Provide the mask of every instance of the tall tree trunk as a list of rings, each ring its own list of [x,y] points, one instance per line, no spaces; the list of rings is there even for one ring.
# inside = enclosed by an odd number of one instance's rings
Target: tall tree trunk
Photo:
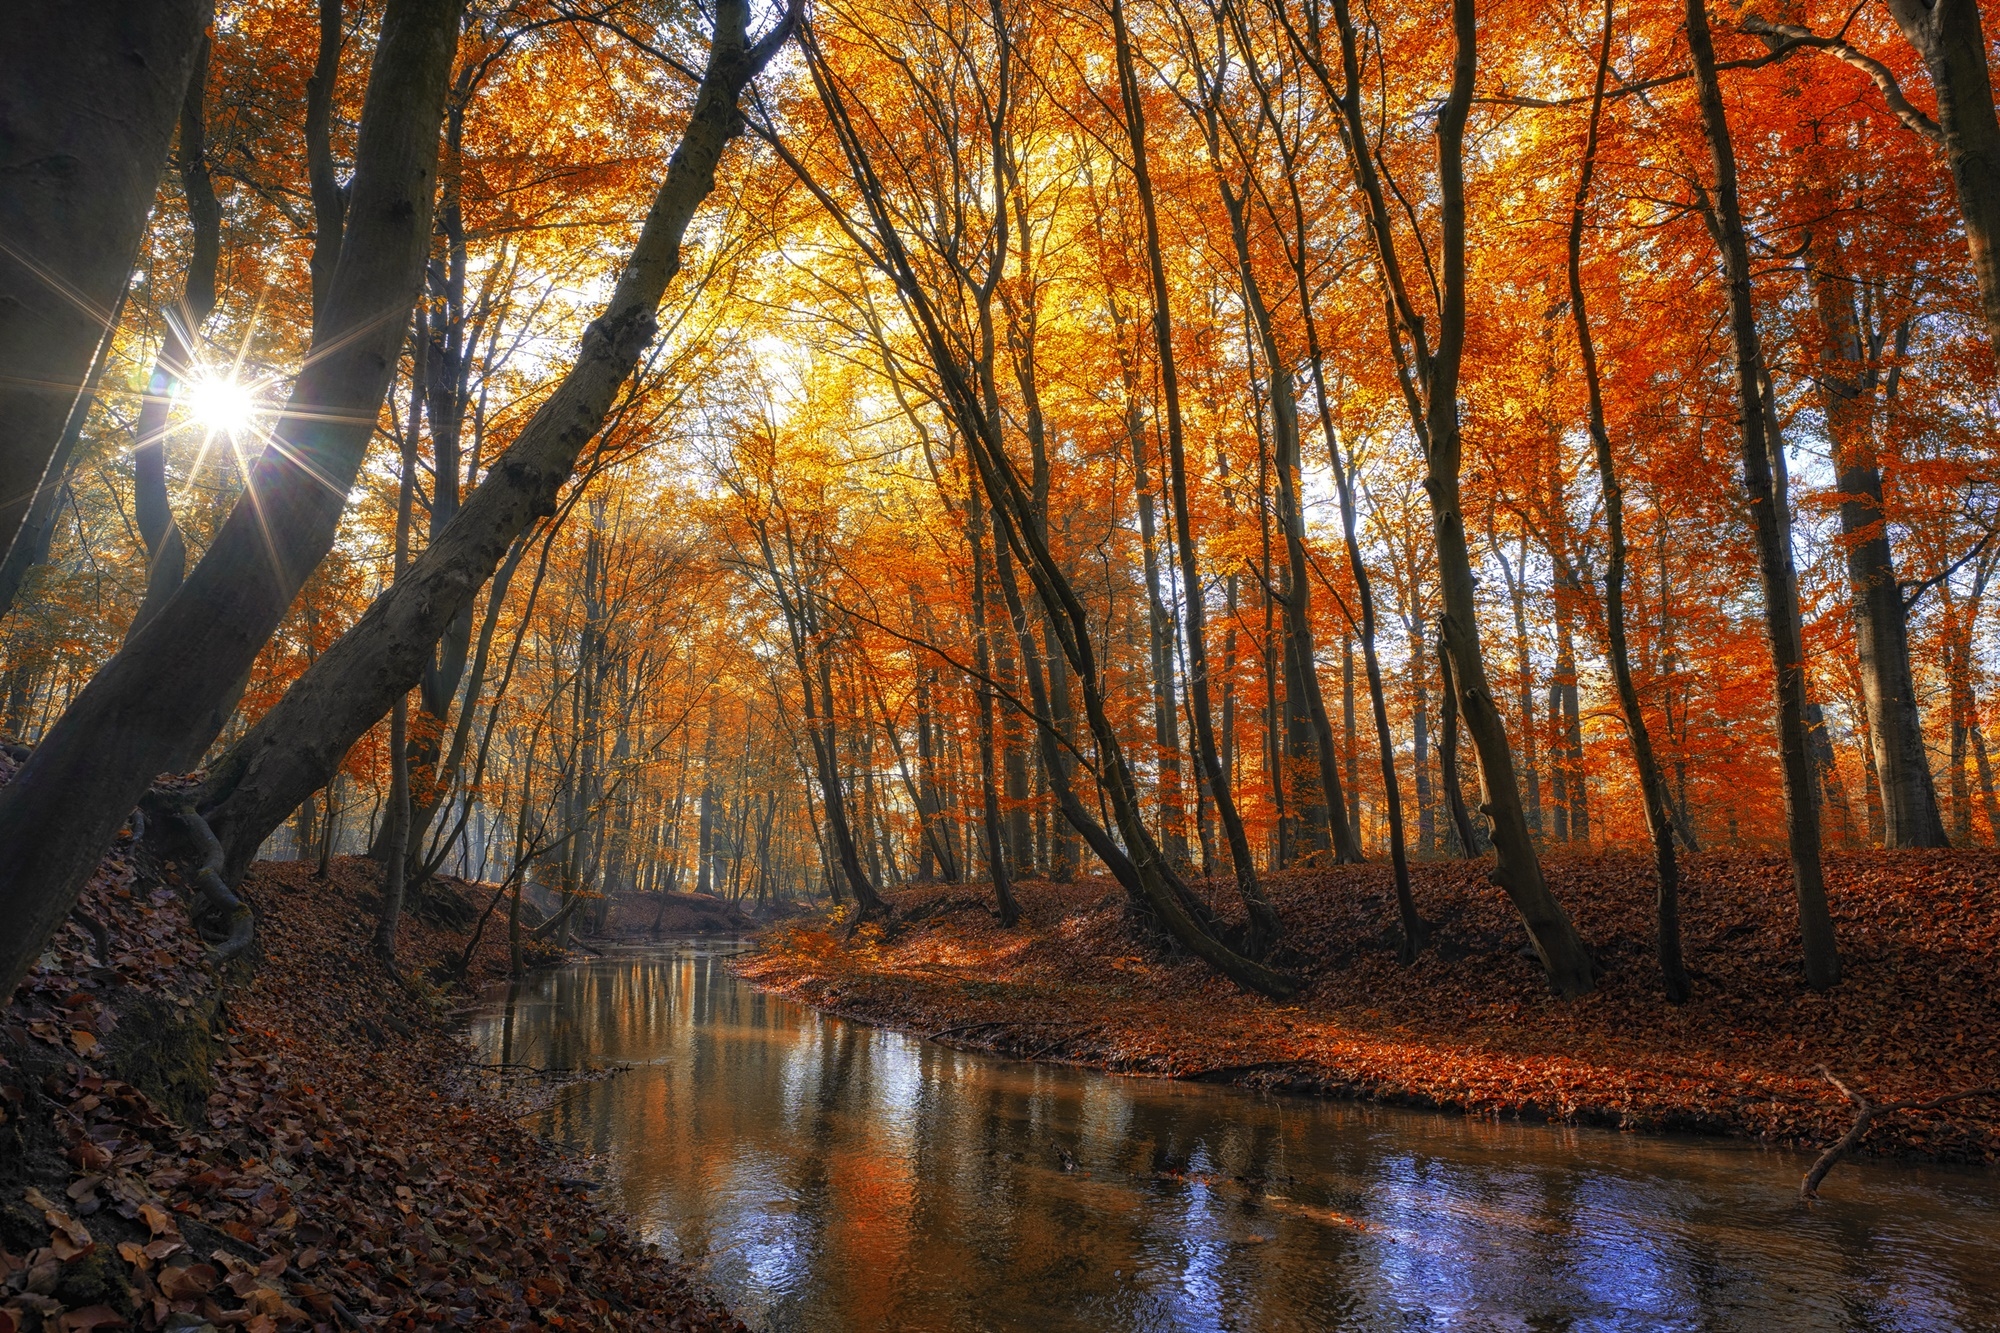
[[[1783,510],[1789,499],[1774,487],[1759,376],[1761,354],[1752,299],[1750,261],[1737,193],[1736,163],[1717,76],[1704,0],[1686,0],[1686,28],[1715,176],[1713,213],[1728,281],[1744,471],[1765,599],[1765,618],[1775,677],[1789,849],[1797,899],[1807,984],[1823,991],[1839,982],[1840,964],[1822,874],[1818,804],[1813,790],[1804,716],[1806,690],[1804,653],[1793,608],[1796,595],[1791,555],[1782,538]]]
[[[1266,367],[1271,396],[1278,486],[1278,517],[1286,548],[1288,577],[1283,601],[1287,638],[1309,754],[1318,764],[1320,800],[1304,812],[1309,825],[1317,820],[1315,842],[1332,848],[1337,863],[1359,863],[1363,858],[1347,811],[1332,726],[1319,680],[1309,610],[1310,572],[1303,534],[1303,513],[1298,493],[1301,447],[1299,413],[1292,372],[1281,351],[1252,265],[1245,203],[1217,173],[1232,228],[1240,285]]]
[[[1887,0],[1887,7],[1904,35],[1924,62],[1936,93],[1945,155],[1950,166],[1993,354],[2000,357],[2000,123],[1996,118],[1988,61],[1988,49],[1977,0]]]
[[[1544,830],[1541,796],[1539,740],[1526,614],[1526,538],[1523,534],[1520,547],[1521,569],[1519,578],[1496,541],[1493,552],[1501,564],[1513,613],[1515,633],[1515,671],[1517,678],[1517,706],[1520,716],[1524,784],[1523,788],[1525,816],[1532,835],[1540,837]]]
[[[218,707],[246,675],[306,578],[330,547],[394,369],[426,246],[443,97],[456,45],[460,0],[388,0],[360,124],[350,214],[324,325],[275,432],[284,445],[267,449],[252,468],[248,489],[173,600],[93,677],[0,796],[0,841],[12,851],[0,876],[0,905],[19,926],[0,947],[0,991],[11,992],[69,909],[133,804],[174,755],[194,747]],[[261,829],[267,834],[319,781],[286,791]]]
[[[1548,888],[1526,822],[1504,724],[1492,699],[1477,624],[1477,599],[1460,498],[1461,435],[1458,402],[1466,320],[1466,213],[1463,142],[1477,67],[1477,20],[1473,0],[1452,0],[1453,55],[1451,89],[1437,116],[1440,283],[1434,342],[1404,285],[1384,189],[1371,155],[1369,131],[1362,117],[1358,37],[1347,0],[1334,0],[1333,9],[1340,40],[1344,87],[1338,98],[1348,159],[1366,200],[1370,231],[1396,319],[1395,338],[1407,339],[1416,380],[1404,389],[1426,457],[1425,489],[1430,502],[1443,606],[1442,635],[1452,658],[1458,709],[1476,750],[1496,854],[1491,878],[1508,892],[1556,992],[1567,997],[1589,992],[1593,985],[1591,957],[1569,918]],[[1314,70],[1333,91],[1322,66]]]
[[[113,340],[109,335],[102,340],[81,393],[77,396],[59,441],[17,531],[15,540],[0,562],[0,617],[13,609],[31,569],[46,562],[53,539],[57,513],[66,495],[75,455],[111,356]],[[127,293],[122,291],[106,325],[113,332],[119,325]],[[8,710],[8,733],[20,736],[20,723],[10,690]]]
[[[1272,801],[1274,846],[1271,850],[1271,863],[1275,869],[1286,869],[1292,861],[1295,821],[1289,808],[1282,726],[1283,701],[1282,634],[1277,625],[1277,597],[1274,583],[1275,567],[1271,529],[1270,475],[1273,470],[1270,443],[1264,424],[1262,396],[1252,382],[1252,404],[1259,447],[1258,509],[1261,563],[1258,570],[1263,618],[1260,658],[1265,694],[1263,714],[1264,750],[1263,759]]]
[[[149,557],[145,596],[126,634],[127,640],[149,622],[178,587],[185,573],[186,547],[170,508],[164,446],[172,402],[194,365],[193,349],[202,324],[216,305],[216,277],[220,259],[220,207],[213,188],[206,151],[204,106],[210,43],[203,38],[180,113],[178,157],[192,240],[190,259],[178,308],[165,311],[165,338],[141,401],[132,453],[134,518]]]
[[[1241,819],[1220,764],[1213,727],[1205,633],[1205,596],[1193,531],[1168,286],[1146,148],[1144,111],[1122,0],[1111,0],[1110,8],[1126,131],[1132,152],[1131,164],[1143,219],[1166,430],[1168,474],[1185,609],[1184,629],[1189,670],[1188,684],[1198,760],[1229,844],[1237,886],[1251,922],[1244,946],[1252,957],[1261,957],[1276,945],[1283,928],[1261,889]]]
[[[1362,817],[1358,770],[1358,734],[1356,710],[1354,662],[1352,631],[1342,634],[1342,709],[1344,784],[1348,794],[1348,809],[1346,813],[1351,833],[1357,848],[1362,847]]]
[[[656,332],[655,311],[680,265],[680,241],[695,211],[711,192],[723,150],[742,127],[737,105],[741,92],[792,32],[796,10],[753,46],[746,41],[748,8],[744,0],[724,0],[717,12],[717,34],[688,125],[605,312],[587,330],[576,363],[463,505],[457,518],[293,686],[212,768],[199,800],[229,852],[231,875],[239,875],[288,800],[321,784],[340,754],[390,709],[395,696],[417,685],[440,635],[492,574],[517,536],[538,517],[551,514],[583,448],[596,436],[618,392]]]
[[[1622,487],[1606,426],[1600,377],[1581,269],[1582,242],[1596,159],[1606,83],[1613,49],[1613,0],[1606,0],[1583,164],[1574,198],[1568,235],[1567,266],[1570,301],[1588,397],[1588,426],[1593,445],[1606,516],[1609,552],[1605,581],[1605,606],[1609,661],[1637,771],[1653,853],[1656,882],[1656,953],[1668,1001],[1683,1004],[1689,995],[1689,981],[1683,959],[1679,917],[1679,881],[1671,805],[1633,677],[1627,638],[1624,598],[1627,557]]]
[[[389,745],[391,776],[382,853],[382,904],[373,941],[374,953],[393,971],[395,967],[397,938],[407,885],[411,814],[407,695],[401,695],[392,706]],[[402,434],[401,468],[394,542],[393,577],[401,577],[408,564],[422,405],[424,373],[423,332],[420,320],[412,337],[412,370],[409,413],[406,430]]]
[[[1884,808],[1886,847],[1938,847],[1946,841],[1926,752],[1911,663],[1907,619],[1883,507],[1883,480],[1875,445],[1883,377],[1875,347],[1856,314],[1854,282],[1847,274],[1838,232],[1814,234],[1807,257],[1813,300],[1823,342],[1816,378],[1833,453],[1857,653]],[[1907,324],[1897,340],[1907,340]]]
[[[1114,323],[1120,326],[1120,352],[1126,392],[1125,415],[1128,440],[1132,451],[1143,570],[1147,593],[1147,624],[1154,711],[1154,741],[1157,753],[1159,818],[1165,852],[1175,865],[1184,866],[1190,858],[1186,834],[1174,664],[1174,621],[1167,607],[1159,559],[1154,489],[1147,459],[1147,434],[1138,396],[1138,373],[1132,357],[1123,350],[1122,317],[1114,303]]]
[[[1410,648],[1408,666],[1411,681],[1413,742],[1412,751],[1414,784],[1418,802],[1420,853],[1427,858],[1435,855],[1437,850],[1436,802],[1431,773],[1431,751],[1426,663],[1427,655],[1420,628],[1413,619],[1408,626]]]
[[[342,190],[332,149],[333,106],[343,43],[343,0],[317,0],[318,40],[315,65],[306,87],[305,132],[309,190],[315,225],[314,248],[309,262],[315,333],[328,309],[332,280],[337,267],[347,204],[346,193]]]
[[[711,864],[715,848],[716,802],[717,795],[714,778],[715,744],[719,720],[711,697],[702,753],[702,784],[697,798],[698,822],[696,857],[696,878],[693,893],[705,895],[712,893]],[[802,681],[802,688],[811,689],[810,684]]]
[[[1379,766],[1399,917],[1403,935],[1398,954],[1402,962],[1409,963],[1429,944],[1429,927],[1416,909],[1409,875],[1407,845],[1399,778],[1396,769],[1394,740],[1388,717],[1385,688],[1377,647],[1377,615],[1372,581],[1359,545],[1351,456],[1344,460],[1322,382],[1319,386],[1326,439],[1340,503],[1344,539],[1361,615],[1359,630],[1371,709],[1376,732]]]
[[[1018,923],[1019,910],[1013,896],[996,781],[995,742],[987,605],[986,516],[975,479],[967,495],[967,535],[971,547],[973,571],[972,621],[977,675],[974,682],[978,713],[978,738],[983,816],[988,866],[1003,927],[1011,928]]]
[[[2000,846],[2000,791],[1996,790],[1994,767],[1978,718],[1976,704],[1970,722],[1970,738],[1976,763],[1982,804],[1988,827],[1988,841]]]
[[[938,758],[930,700],[935,673],[919,668],[916,678],[916,720],[920,786],[920,815],[924,824],[926,865],[932,852],[936,854],[943,879],[949,883],[959,882],[960,876],[953,851],[938,778]]]
[[[1559,583],[1555,593],[1558,643],[1551,699],[1551,720],[1558,732],[1558,749],[1553,759],[1561,774],[1556,788],[1563,807],[1558,823],[1561,838],[1589,845],[1590,825],[1581,724],[1579,684],[1573,633],[1573,599],[1582,591],[1574,584]]]
[[[108,0],[23,0],[7,13],[7,38],[0,45],[0,139],[6,164],[0,175],[0,399],[0,421],[8,435],[0,453],[0,551],[12,546],[100,351],[115,330],[114,311],[120,307],[210,15],[210,0],[165,0],[139,5]]]

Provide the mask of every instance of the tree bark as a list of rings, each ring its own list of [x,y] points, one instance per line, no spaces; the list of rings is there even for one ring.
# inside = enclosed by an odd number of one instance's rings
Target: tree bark
[[[1925,63],[1938,98],[1938,120],[1963,219],[1968,248],[1994,356],[2000,357],[2000,123],[1996,119],[1986,44],[1978,0],[1887,0],[1887,7],[1907,40]]]
[[[0,419],[7,436],[0,450],[0,549],[11,547],[48,468],[99,352],[115,329],[113,313],[121,304],[210,13],[210,0],[161,0],[143,5],[106,0],[24,0],[9,9],[6,40],[0,44],[0,367]]]
[[[337,268],[348,197],[340,185],[332,147],[333,98],[336,90],[343,39],[343,0],[317,0],[318,40],[315,65],[306,87],[305,132],[309,190],[315,226],[314,245],[309,267],[316,333],[327,309],[333,276]]]
[[[399,695],[392,706],[389,742],[391,777],[383,840],[382,869],[382,904],[373,941],[374,952],[392,971],[395,967],[397,938],[408,879],[408,847],[411,835],[411,804],[407,696]],[[393,577],[401,578],[408,563],[416,477],[420,425],[423,411],[424,353],[422,319],[418,320],[412,338],[412,366],[409,413],[402,439],[401,471],[395,532]]]
[[[975,479],[967,497],[967,532],[973,563],[972,622],[977,676],[973,683],[977,699],[979,752],[983,818],[989,874],[993,885],[1001,924],[1008,929],[1018,924],[1019,910],[1012,893],[1009,870],[1009,849],[1005,846],[995,767],[995,734],[987,605],[986,517]]]
[[[56,515],[65,494],[76,453],[112,352],[112,337],[102,339],[81,393],[77,397],[58,444],[22,520],[13,543],[0,563],[0,618],[13,609],[31,569],[46,562],[53,539]],[[7,723],[10,734],[19,735],[19,723],[11,690]],[[126,296],[122,292],[107,325],[114,332],[119,325]]]
[[[289,800],[323,782],[341,753],[387,712],[395,697],[418,683],[439,637],[490,576],[515,538],[538,517],[550,515],[582,449],[596,436],[617,394],[656,331],[655,310],[680,265],[680,241],[695,211],[712,190],[722,151],[742,127],[736,104],[742,91],[792,31],[792,15],[752,47],[746,42],[747,3],[728,0],[718,10],[717,35],[688,126],[604,314],[588,327],[576,363],[467,500],[457,517],[278,703],[213,765],[200,802],[230,853],[230,874],[238,877]]]
[[[1122,1],[1111,0],[1110,8],[1126,131],[1132,152],[1131,166],[1140,203],[1152,296],[1154,334],[1159,358],[1174,529],[1183,587],[1188,682],[1198,761],[1229,844],[1236,882],[1251,923],[1244,945],[1251,956],[1259,958],[1275,946],[1283,928],[1261,889],[1241,818],[1220,764],[1214,733],[1205,634],[1205,594],[1193,532],[1169,297],[1156,207],[1147,158],[1144,111]]]
[[[0,840],[12,853],[0,876],[0,904],[18,927],[0,947],[0,988],[10,993],[64,916],[142,791],[202,730],[250,668],[303,582],[329,549],[395,367],[427,240],[443,98],[456,45],[460,0],[389,0],[359,130],[350,216],[323,326],[276,429],[277,442],[252,467],[247,489],[206,554],[168,605],[91,679],[0,797]],[[290,789],[262,827],[265,834],[320,781]]]
[[[220,255],[220,210],[207,163],[204,106],[210,43],[204,37],[191,74],[180,117],[177,155],[192,238],[190,259],[178,308],[165,311],[165,337],[140,406],[132,452],[134,518],[149,557],[146,593],[125,635],[128,640],[152,619],[179,586],[185,574],[186,544],[171,512],[166,471],[165,441],[172,402],[194,366],[193,347],[201,326],[216,305],[216,284]]]
[[[1633,676],[1627,639],[1624,598],[1627,557],[1622,488],[1605,419],[1601,381],[1581,270],[1582,241],[1597,153],[1605,90],[1613,47],[1613,0],[1606,0],[1583,164],[1574,198],[1568,235],[1567,266],[1570,300],[1587,390],[1588,419],[1606,515],[1609,551],[1605,582],[1605,611],[1610,665],[1637,771],[1653,853],[1656,882],[1656,953],[1668,1001],[1684,1004],[1690,992],[1683,956],[1679,917],[1679,882],[1672,809]]]
[[[1891,848],[1940,847],[1947,843],[1924,742],[1911,662],[1907,619],[1883,506],[1883,479],[1875,444],[1884,378],[1879,362],[1880,345],[1860,326],[1853,281],[1846,273],[1838,233],[1815,234],[1806,255],[1813,302],[1824,343],[1816,379],[1832,446],[1856,646],[1885,819],[1884,845]]]
[[[1715,173],[1714,214],[1729,290],[1745,483],[1765,597],[1765,619],[1774,670],[1789,849],[1797,899],[1807,984],[1820,991],[1837,984],[1841,970],[1822,873],[1818,803],[1813,789],[1805,720],[1806,685],[1804,653],[1793,608],[1796,595],[1791,555],[1783,540],[1783,508],[1789,501],[1774,487],[1759,376],[1761,353],[1752,300],[1750,260],[1737,193],[1736,164],[1716,69],[1704,0],[1686,0],[1686,30],[1694,65],[1705,132]]]
[[[1404,390],[1427,460],[1426,491],[1430,502],[1443,606],[1442,636],[1451,655],[1459,711],[1476,750],[1496,854],[1492,878],[1509,893],[1556,993],[1567,997],[1587,993],[1593,984],[1591,957],[1567,915],[1548,888],[1525,819],[1506,732],[1489,687],[1477,622],[1477,600],[1460,498],[1461,441],[1458,396],[1466,323],[1466,216],[1463,141],[1477,67],[1477,20],[1473,0],[1452,0],[1453,55],[1451,89],[1437,116],[1437,189],[1440,206],[1441,288],[1434,343],[1403,282],[1385,192],[1370,152],[1368,131],[1362,117],[1358,37],[1347,0],[1333,0],[1345,84],[1338,99],[1349,161],[1365,199],[1369,227],[1401,339],[1407,338],[1416,377]],[[1316,72],[1332,92],[1330,78],[1316,65]],[[1397,365],[1405,364],[1398,342]]]
[[[1479,854],[1479,841],[1466,807],[1456,758],[1459,734],[1450,656],[1440,635],[1437,648],[1441,677],[1440,695],[1442,710],[1439,750],[1440,772],[1445,798],[1460,856],[1470,860]]]
[[[1141,543],[1142,565],[1147,593],[1147,628],[1154,711],[1154,743],[1157,750],[1159,819],[1165,851],[1175,866],[1187,865],[1190,855],[1186,832],[1173,651],[1174,625],[1162,588],[1154,489],[1147,460],[1145,427],[1138,394],[1139,379],[1134,357],[1126,350],[1123,335],[1124,318],[1113,301],[1111,309],[1117,333],[1125,392],[1125,422],[1134,465],[1134,482]]]

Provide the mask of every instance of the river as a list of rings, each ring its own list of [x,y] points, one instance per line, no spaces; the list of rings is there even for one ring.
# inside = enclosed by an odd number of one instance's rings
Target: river
[[[1811,1209],[1795,1201],[1807,1156],[1748,1145],[1513,1124],[1097,1073],[993,1058],[829,1018],[741,983],[726,968],[736,943],[690,941],[568,966],[496,992],[470,1021],[470,1038],[490,1062],[569,1070],[633,1067],[563,1089],[530,1125],[591,1162],[607,1199],[649,1237],[695,1266],[751,1328],[772,1333],[895,1330],[1229,1330],[2000,1329],[2000,1180],[1991,1173],[1864,1162],[1841,1165]]]

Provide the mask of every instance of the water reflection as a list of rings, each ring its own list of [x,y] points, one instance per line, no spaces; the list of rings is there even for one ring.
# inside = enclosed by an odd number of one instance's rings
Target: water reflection
[[[2000,1327],[2000,1181],[1986,1174],[1862,1165],[1842,1168],[1829,1203],[1803,1214],[1791,1202],[1803,1159],[1749,1148],[1515,1126],[1091,1074],[980,1057],[836,1021],[752,990],[726,971],[727,946],[694,943],[573,966],[510,989],[472,1024],[473,1039],[492,1059],[568,1069],[634,1062],[635,1071],[569,1089],[537,1128],[605,1161],[613,1203],[698,1266],[753,1328],[769,1330],[1430,1329],[1968,1329]]]

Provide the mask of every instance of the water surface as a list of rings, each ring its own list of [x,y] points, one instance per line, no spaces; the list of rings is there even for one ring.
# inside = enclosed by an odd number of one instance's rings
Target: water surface
[[[1227,1330],[2000,1329],[2000,1180],[1988,1173],[1864,1163],[1843,1165],[1810,1211],[1794,1201],[1806,1157],[1743,1145],[1515,1125],[1080,1071],[991,1058],[832,1019],[751,988],[726,971],[731,944],[691,942],[564,967],[505,990],[474,1018],[470,1034],[488,1060],[569,1070],[632,1064],[623,1074],[566,1088],[532,1127],[595,1159],[611,1202],[666,1248],[695,1264],[753,1330]]]

